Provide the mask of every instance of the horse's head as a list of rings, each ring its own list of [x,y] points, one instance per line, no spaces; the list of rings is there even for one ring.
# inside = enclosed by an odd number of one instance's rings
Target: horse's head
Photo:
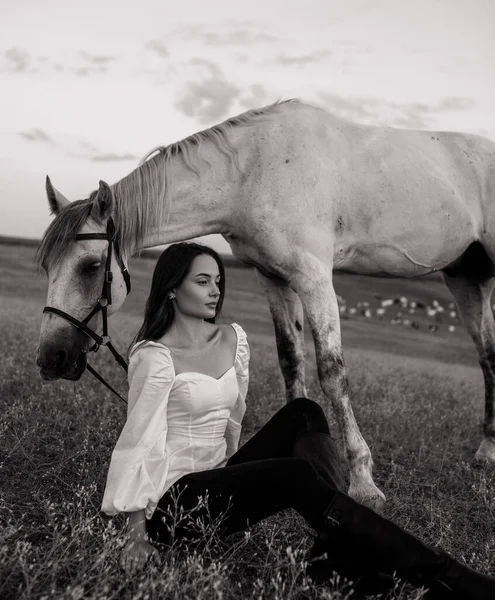
[[[114,201],[112,191],[108,184],[101,182],[98,190],[87,199],[70,202],[54,188],[47,176],[46,189],[50,208],[55,217],[45,233],[37,254],[38,261],[48,276],[47,306],[55,311],[43,313],[37,359],[41,377],[46,380],[65,379],[78,380],[86,368],[86,353],[95,343],[87,334],[70,322],[70,317],[77,322],[84,322],[93,332],[101,333],[102,315],[107,309],[105,300],[100,298],[107,296],[108,304],[108,314],[115,312],[124,302],[128,289],[127,272],[122,260],[113,230],[113,219]],[[96,306],[105,307],[105,311],[98,310],[89,320],[85,321]],[[100,234],[98,239],[80,234]]]

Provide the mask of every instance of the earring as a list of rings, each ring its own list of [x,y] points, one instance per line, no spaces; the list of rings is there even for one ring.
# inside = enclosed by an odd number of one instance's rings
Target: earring
[[[175,299],[176,297],[176,296],[173,292],[169,292],[168,297],[170,299]]]

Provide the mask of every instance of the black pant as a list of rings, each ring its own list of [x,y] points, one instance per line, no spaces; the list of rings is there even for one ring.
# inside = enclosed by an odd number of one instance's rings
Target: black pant
[[[335,444],[330,436],[327,420],[320,405],[308,399],[300,398],[284,406],[244,445],[231,457],[225,467],[188,474],[176,482],[161,499],[153,516],[147,523],[147,530],[153,541],[167,544],[171,542],[171,528],[174,540],[185,539],[192,541],[201,535],[201,528],[194,525],[199,519],[217,523],[219,533],[224,536],[240,531],[284,509],[294,508],[315,530],[320,523],[323,514],[335,495],[336,490],[344,491],[345,484]],[[180,515],[177,511],[179,506],[184,510]]]
[[[310,400],[300,398],[285,406],[229,460],[225,467],[186,475],[173,485],[161,499],[153,516],[146,524],[151,541],[169,545],[177,540],[195,545],[204,543],[205,523],[222,536],[240,531],[286,508],[295,508],[318,534],[310,552],[308,572],[315,580],[326,580],[335,571],[357,582],[364,593],[381,593],[393,588],[392,574],[430,589],[429,598],[460,600],[485,600],[495,597],[495,579],[468,569],[437,548],[432,548],[386,519],[351,499],[345,492],[343,475],[339,465],[338,457],[322,408]]]

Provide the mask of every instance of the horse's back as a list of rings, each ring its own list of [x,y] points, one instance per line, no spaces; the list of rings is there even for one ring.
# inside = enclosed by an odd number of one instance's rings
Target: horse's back
[[[495,161],[495,143],[479,136],[450,132],[439,132],[370,126],[351,122],[315,107],[300,103],[290,103],[282,106],[274,119],[250,131],[253,162],[250,172],[255,174],[246,187],[249,200],[244,206],[251,206],[264,231],[268,222],[276,222],[281,249],[288,238],[294,246],[314,247],[313,252],[333,253],[335,266],[357,272],[413,275],[441,268],[481,236],[486,220],[486,208]]]

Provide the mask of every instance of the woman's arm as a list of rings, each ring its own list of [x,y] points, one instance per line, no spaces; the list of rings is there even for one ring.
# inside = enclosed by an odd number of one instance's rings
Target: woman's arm
[[[109,515],[114,515],[119,512],[132,513],[146,509],[145,517],[150,518],[164,491],[169,465],[169,459],[166,448],[168,399],[174,380],[174,372],[170,354],[162,347],[145,346],[139,349],[131,358],[129,368],[128,416],[112,454],[102,505],[102,511]]]
[[[144,568],[148,561],[159,559],[159,552],[149,543],[145,523],[145,509],[128,513],[127,532],[129,536],[129,540],[121,553],[120,562],[121,566],[127,573],[132,574]]]
[[[228,460],[237,450],[241,431],[241,424],[245,413],[246,407],[245,401],[248,389],[249,381],[249,372],[250,350],[246,334],[242,328],[237,324],[233,324],[238,337],[238,344],[235,362],[235,368],[239,392],[236,404],[232,410],[228,421],[225,433],[225,437],[227,445],[226,456]]]
[[[131,541],[140,540],[148,540],[146,529],[145,520],[145,513],[144,509],[128,513],[127,514],[128,519],[127,526],[127,532]]]
[[[145,566],[148,561],[159,557],[158,551],[149,543],[146,530],[146,517],[150,517],[163,492],[168,470],[168,456],[166,451],[167,417],[168,398],[174,379],[173,365],[168,353],[163,350],[144,347],[132,356],[129,368],[129,379],[128,413],[126,422],[112,454],[102,506],[103,511],[110,515],[122,512],[127,514],[127,526],[128,540],[121,554],[120,566],[128,573],[133,573]]]

